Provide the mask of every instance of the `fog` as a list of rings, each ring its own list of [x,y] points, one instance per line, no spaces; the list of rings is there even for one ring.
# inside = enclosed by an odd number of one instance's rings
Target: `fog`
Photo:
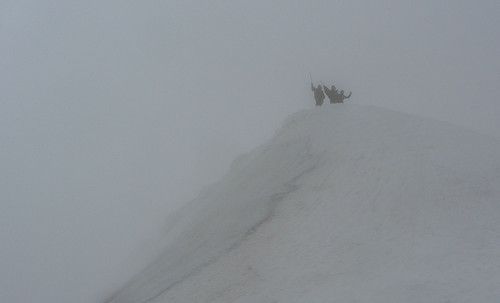
[[[496,1],[420,1],[416,3],[397,1],[275,1],[271,2],[241,1],[184,2],[180,1],[26,1],[1,1],[0,9],[0,302],[97,302],[110,294],[149,261],[162,247],[161,237],[165,232],[168,215],[196,196],[202,187],[220,179],[235,157],[254,148],[272,136],[285,117],[299,110],[315,108],[309,79],[354,92],[348,102],[379,106],[455,123],[489,136],[499,137],[500,89],[500,4]]]

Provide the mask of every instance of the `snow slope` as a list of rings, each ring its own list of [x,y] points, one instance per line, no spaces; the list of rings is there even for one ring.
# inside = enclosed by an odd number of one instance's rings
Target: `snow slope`
[[[208,188],[176,215],[168,230],[165,252],[105,302],[111,303],[166,302],[381,302],[498,302],[500,275],[500,143],[477,133],[448,124],[378,108],[348,104],[335,104],[300,112],[288,118],[270,141],[236,160],[227,174],[220,182]]]

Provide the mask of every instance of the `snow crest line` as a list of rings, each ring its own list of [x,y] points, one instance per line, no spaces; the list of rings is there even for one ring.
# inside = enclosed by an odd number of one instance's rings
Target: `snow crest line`
[[[499,229],[500,143],[449,124],[373,107],[344,104],[299,113],[291,116],[267,143],[234,161],[228,173],[216,184],[208,188],[177,214],[179,220],[169,229],[167,250],[130,283],[117,292],[112,303],[175,303],[332,302],[402,302],[497,302],[500,292],[495,282],[500,279],[500,245],[495,240]]]
[[[273,216],[277,205],[286,196],[299,188],[297,182],[302,176],[316,169],[320,159],[311,152],[311,140],[309,132],[297,136],[292,129],[302,122],[298,119],[293,126],[284,127],[278,131],[272,140],[261,147],[235,160],[230,170],[222,180],[208,189],[179,212],[178,222],[169,235],[172,239],[166,251],[137,276],[105,302],[110,303],[125,303],[150,302],[188,277],[198,272],[203,268],[213,263],[240,244]]]

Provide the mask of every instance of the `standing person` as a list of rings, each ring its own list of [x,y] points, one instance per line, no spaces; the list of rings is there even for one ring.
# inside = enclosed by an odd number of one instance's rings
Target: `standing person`
[[[313,83],[311,81],[311,88],[314,93],[314,97],[316,102],[316,106],[320,106],[323,104],[325,97],[325,95],[320,84],[318,87],[314,87]]]
[[[339,94],[338,95],[338,101],[336,102],[340,103],[344,103],[343,101],[346,99],[351,98],[349,97],[353,94],[352,93],[351,91],[348,96],[345,96],[344,94],[344,90],[341,90]]]
[[[331,89],[329,89],[325,86],[323,84],[323,88],[325,93],[328,97],[330,101],[331,104],[335,103],[339,103],[337,101],[338,92],[335,86],[333,85],[332,84]]]

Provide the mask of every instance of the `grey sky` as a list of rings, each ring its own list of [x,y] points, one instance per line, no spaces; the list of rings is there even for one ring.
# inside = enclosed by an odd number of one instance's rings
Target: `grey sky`
[[[498,1],[241,1],[95,1],[73,2],[53,1],[1,1],[0,6],[0,189],[0,302],[84,302],[101,299],[135,272],[159,249],[154,243],[164,227],[167,215],[197,194],[201,187],[218,179],[228,168],[232,159],[270,138],[286,116],[301,109],[314,108],[309,84],[309,71],[316,83],[320,80],[352,92],[351,103],[376,105],[459,124],[499,138],[500,52],[500,5]]]

